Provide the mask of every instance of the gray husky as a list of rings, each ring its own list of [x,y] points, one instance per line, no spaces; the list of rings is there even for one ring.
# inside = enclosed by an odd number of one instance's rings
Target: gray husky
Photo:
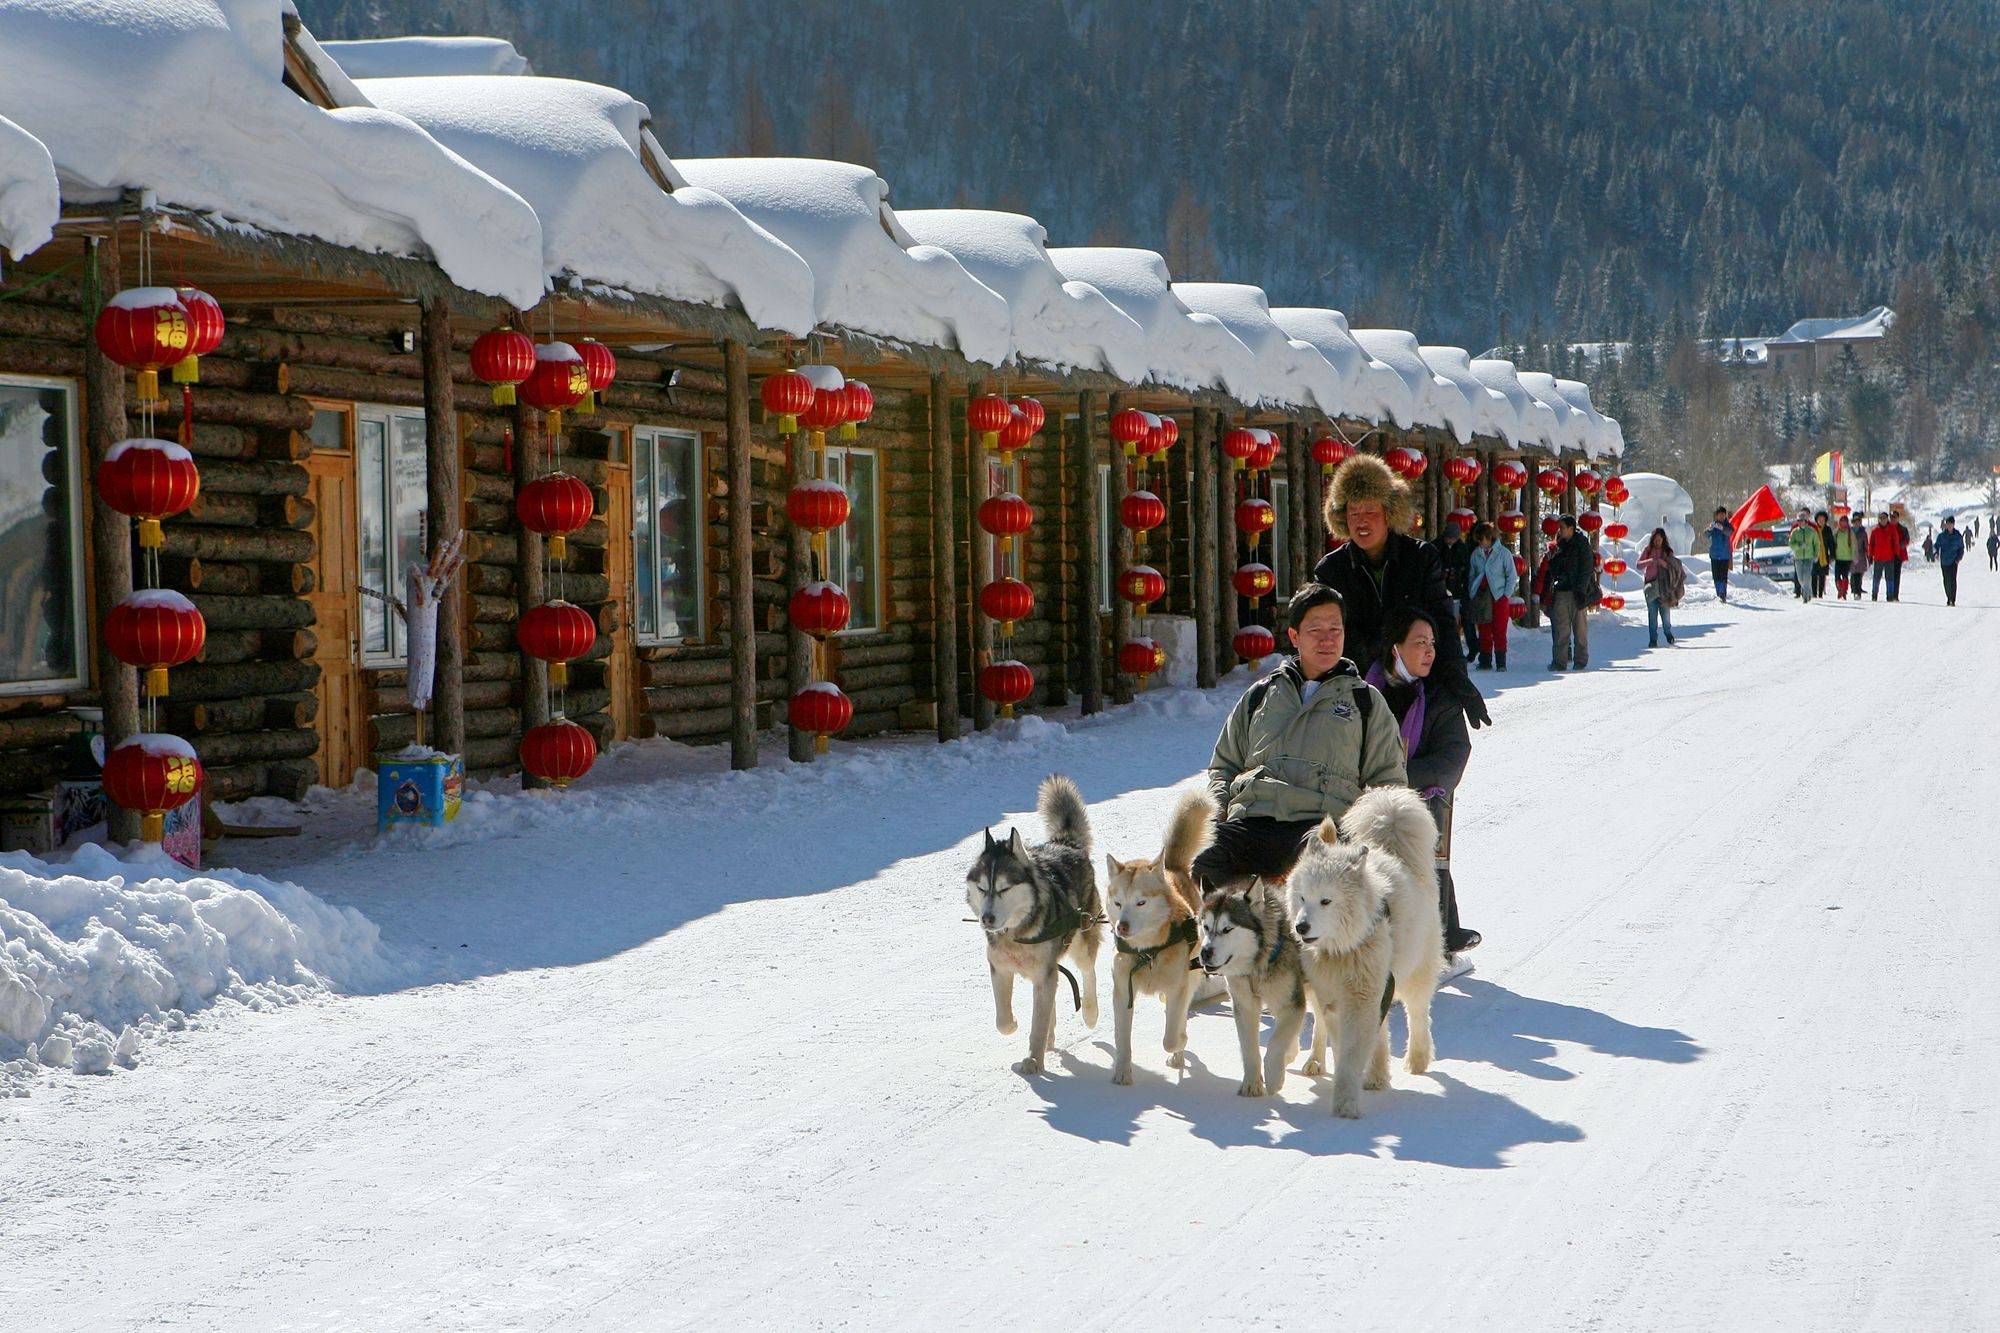
[[[1091,842],[1085,804],[1072,780],[1053,774],[1040,785],[1037,806],[1048,840],[1029,848],[1017,828],[999,841],[987,829],[984,847],[967,877],[966,901],[984,931],[999,1032],[1006,1036],[1017,1030],[1011,1001],[1015,976],[1026,975],[1034,987],[1028,1056],[1015,1067],[1019,1073],[1043,1073],[1045,1054],[1053,1039],[1059,965],[1065,957],[1076,963],[1081,976],[1080,1008],[1086,1025],[1094,1027],[1099,1017],[1094,968],[1101,941],[1102,910],[1091,860]]]
[[[1200,919],[1202,944],[1198,959],[1204,973],[1226,980],[1245,1073],[1237,1094],[1252,1097],[1278,1094],[1284,1085],[1288,1062],[1296,1050],[1305,1014],[1316,1007],[1305,979],[1300,944],[1292,928],[1285,886],[1254,879],[1245,889],[1215,889],[1204,898]],[[1259,1068],[1258,1038],[1262,1013],[1272,1013],[1275,1027]],[[1323,1023],[1315,1021],[1315,1053],[1306,1070],[1315,1074],[1323,1064]]]

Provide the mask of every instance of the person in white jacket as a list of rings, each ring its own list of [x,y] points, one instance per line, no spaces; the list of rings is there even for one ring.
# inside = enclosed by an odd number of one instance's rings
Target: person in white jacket
[[[1477,666],[1482,669],[1507,670],[1507,627],[1511,617],[1509,602],[1520,583],[1512,551],[1499,543],[1497,530],[1490,523],[1479,523],[1473,529],[1474,546],[1469,558],[1467,582],[1467,618],[1478,624],[1479,646]]]

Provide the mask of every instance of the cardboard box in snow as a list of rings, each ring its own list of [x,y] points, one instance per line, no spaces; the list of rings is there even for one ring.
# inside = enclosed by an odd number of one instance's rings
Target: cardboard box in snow
[[[464,778],[462,760],[458,755],[444,754],[412,746],[378,767],[378,830],[401,824],[438,828],[455,819],[459,809]]]

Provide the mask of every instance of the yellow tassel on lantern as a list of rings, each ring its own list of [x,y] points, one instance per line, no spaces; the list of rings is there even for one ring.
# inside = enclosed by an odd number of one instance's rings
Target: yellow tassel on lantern
[[[845,422],[839,427],[838,438],[845,441],[850,441],[858,438],[858,430],[857,423],[851,422]]]
[[[823,452],[826,442],[824,430],[814,429],[809,434],[809,445],[814,452]]]
[[[168,693],[168,670],[164,667],[150,667],[145,674],[144,690],[146,697],[153,698],[165,697]]]
[[[1011,719],[1014,715],[1013,705],[1009,703],[1001,705],[999,712],[1000,719]]]
[[[563,415],[560,409],[550,410],[547,416],[547,430],[550,437],[557,437],[561,435],[563,430]]]
[[[141,401],[151,403],[160,399],[157,369],[141,369],[137,375],[137,396]]]
[[[590,415],[595,413],[597,407],[595,390],[590,390],[585,393],[577,409],[579,415]]]
[[[997,432],[981,431],[979,437],[980,443],[983,448],[991,449],[995,447],[999,437]]]
[[[1241,471],[1248,467],[1248,462],[1247,458],[1241,457],[1236,457],[1232,459],[1232,463],[1235,470]]]
[[[566,538],[564,534],[554,534],[549,537],[547,545],[547,555],[549,559],[559,561],[565,559],[567,550]]]
[[[783,414],[778,419],[778,432],[782,435],[790,435],[796,433],[798,429],[798,424],[796,416],[791,414]]]
[[[1258,548],[1263,534],[1260,531],[1249,534],[1249,545],[1254,553]]]
[[[550,685],[559,688],[566,687],[568,680],[567,661],[558,660],[550,663],[548,675]]]
[[[1013,631],[1014,621],[1002,621],[1000,629],[1000,633],[1003,638],[1010,636]]]
[[[162,843],[164,832],[164,812],[147,811],[142,816],[141,841],[150,844]]]
[[[174,364],[172,376],[173,382],[182,384],[193,384],[199,382],[199,358],[191,355]]]
[[[493,386],[491,397],[493,404],[497,406],[512,406],[516,404],[516,386],[512,383],[500,383]]]
[[[1137,454],[1136,442],[1130,441],[1123,442],[1123,452],[1125,457],[1129,459],[1136,458]]]
[[[1000,551],[1002,555],[1010,554],[1013,549],[1014,541],[1012,534],[1002,534],[1000,538]]]
[[[815,733],[814,742],[814,750],[816,754],[826,754],[829,749],[829,736],[825,733]]]
[[[145,549],[160,549],[164,542],[163,526],[158,518],[141,518],[137,524],[139,545]]]

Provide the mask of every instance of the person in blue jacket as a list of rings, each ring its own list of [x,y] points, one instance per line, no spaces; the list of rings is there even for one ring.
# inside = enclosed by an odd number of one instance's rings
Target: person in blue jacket
[[[1957,530],[1954,516],[1946,516],[1942,521],[1942,527],[1935,539],[1935,557],[1940,567],[1948,606],[1956,605],[1958,567],[1965,554],[1965,537]]]
[[[1733,545],[1733,533],[1728,521],[1729,513],[1725,507],[1717,507],[1714,512],[1714,519],[1706,534],[1714,586],[1718,599],[1726,603],[1728,599],[1728,579],[1731,568]]]
[[[1466,581],[1468,619],[1476,622],[1478,631],[1478,668],[1507,670],[1507,628],[1511,615],[1510,598],[1520,585],[1513,551],[1498,543],[1498,533],[1492,524],[1482,522],[1475,525]]]

